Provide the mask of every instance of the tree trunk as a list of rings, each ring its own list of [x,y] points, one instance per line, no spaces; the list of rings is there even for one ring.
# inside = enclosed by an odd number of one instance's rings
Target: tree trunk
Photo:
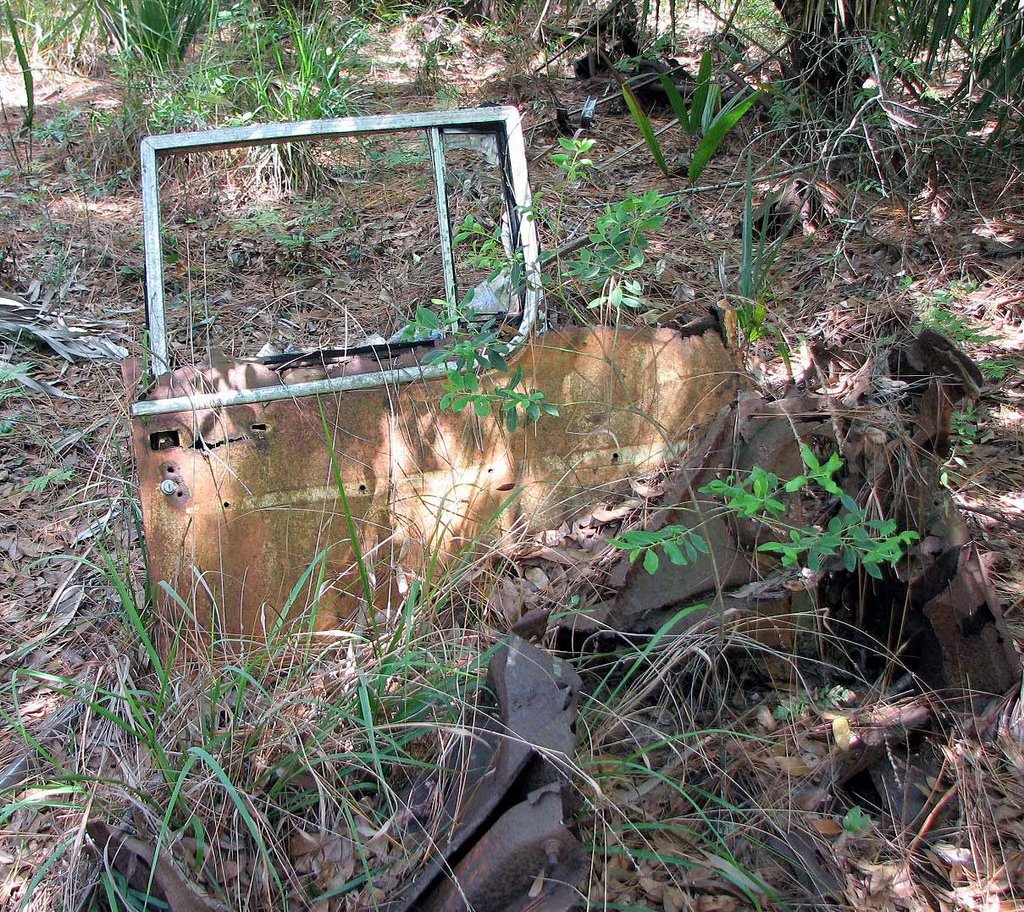
[[[841,107],[859,81],[856,77],[861,69],[857,64],[857,37],[865,34],[876,7],[876,0],[773,0],[791,35],[789,49],[792,75],[799,78],[819,96]]]

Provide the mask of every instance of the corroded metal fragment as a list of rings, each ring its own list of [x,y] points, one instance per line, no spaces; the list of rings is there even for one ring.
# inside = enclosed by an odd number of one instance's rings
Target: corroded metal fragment
[[[528,342],[512,364],[523,367],[525,387],[542,391],[560,413],[510,433],[494,419],[442,411],[443,380],[428,380],[135,417],[133,428],[151,573],[161,616],[171,630],[196,631],[202,638],[261,639],[300,620],[314,630],[353,626],[358,609],[371,600],[379,611],[395,594],[399,575],[419,576],[427,559],[446,559],[514,530],[539,527],[600,499],[627,476],[651,471],[684,451],[692,433],[734,397],[739,374],[717,333],[685,337],[671,329],[578,328],[547,332]],[[147,400],[200,396],[211,391],[262,389],[309,381],[309,366],[296,376],[258,364],[225,362],[200,369],[186,368],[161,376]]]

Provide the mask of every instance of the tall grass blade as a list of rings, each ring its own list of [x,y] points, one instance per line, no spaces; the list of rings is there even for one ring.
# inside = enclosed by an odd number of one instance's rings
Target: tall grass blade
[[[713,65],[712,53],[708,50],[702,57],[691,105],[691,113],[688,131],[691,135],[696,135],[703,125],[711,94]]]
[[[26,96],[26,112],[21,131],[26,132],[30,131],[33,125],[35,105],[34,92],[34,78],[24,46],[21,40],[18,24],[10,5],[8,2],[5,6],[5,16],[11,36],[16,57],[21,68],[22,78]]]
[[[753,260],[753,208],[754,193],[752,163],[748,155],[748,173],[745,187],[743,220],[742,227],[742,256],[739,289],[741,297],[748,300],[752,298],[754,289]]]
[[[758,101],[762,93],[756,91],[744,99],[737,101],[720,111],[698,145],[691,160],[688,177],[692,181],[697,181],[727,135],[752,106]]]
[[[197,35],[211,22],[215,5],[211,0],[96,0],[96,6],[105,29],[121,50],[159,68],[180,64]]]
[[[326,445],[328,449],[332,472],[342,509],[362,591],[366,604],[368,621],[375,644],[377,639],[377,628],[373,586],[362,549],[356,524],[352,514],[344,484],[334,443],[334,437],[321,401],[319,405]]]
[[[268,636],[268,640],[274,638],[282,629],[288,621],[292,610],[302,591],[308,584],[314,572],[318,572],[318,578],[313,583],[319,582],[326,558],[334,545],[330,545],[317,554],[303,572],[293,586]],[[314,590],[312,616],[309,621],[314,625],[319,607],[319,585]]]
[[[269,849],[264,839],[260,828],[227,772],[209,752],[199,746],[193,746],[188,749],[190,754],[202,760],[216,776],[227,793],[259,850],[267,871],[280,891],[283,887]]]
[[[674,113],[685,131],[690,135],[693,131],[690,125],[690,111],[670,75],[664,73],[659,75],[659,80]]]
[[[104,560],[105,567],[103,572],[117,593],[130,624],[140,641],[160,682],[163,691],[169,686],[169,672],[159,653],[139,610],[134,595],[130,590],[129,585],[118,571],[109,553],[101,545],[100,550]]]
[[[642,136],[656,163],[665,176],[670,176],[671,172],[663,153],[654,130],[648,118],[644,112],[631,88],[623,82],[621,86],[623,97],[630,112],[639,129]]]

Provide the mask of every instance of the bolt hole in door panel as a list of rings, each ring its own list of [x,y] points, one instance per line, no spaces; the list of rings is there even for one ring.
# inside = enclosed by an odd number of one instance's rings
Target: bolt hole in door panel
[[[146,138],[142,150],[147,285],[148,363],[154,376],[144,379],[139,363],[125,373],[133,394],[132,423],[151,579],[164,634],[196,642],[261,640],[296,623],[313,630],[350,629],[385,617],[409,580],[422,574],[433,556],[445,561],[507,533],[535,529],[602,499],[630,474],[650,472],[685,445],[691,431],[733,397],[737,380],[731,359],[716,333],[684,337],[674,330],[573,327],[545,330],[536,229],[525,213],[530,203],[521,121],[513,107],[258,126]],[[483,288],[496,316],[508,326],[526,388],[539,389],[560,412],[510,433],[494,419],[440,410],[446,366],[421,360],[443,340],[385,341],[378,335],[341,348],[308,348],[241,356],[212,350],[196,358],[193,331],[176,336],[168,328],[160,199],[160,162],[175,156],[287,143],[402,135],[418,130],[427,153],[418,158],[432,188],[439,269],[434,294],[452,307],[466,288]],[[502,286],[487,272],[488,260],[453,246],[453,218],[463,225],[467,214],[482,228],[477,252],[496,252],[512,264]]]

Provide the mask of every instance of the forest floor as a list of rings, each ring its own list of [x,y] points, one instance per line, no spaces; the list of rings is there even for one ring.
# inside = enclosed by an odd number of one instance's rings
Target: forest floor
[[[925,324],[945,332],[980,366],[987,382],[979,400],[956,411],[946,483],[975,537],[1017,644],[1024,643],[1024,196],[1018,176],[950,166],[922,184],[909,202],[884,195],[877,181],[821,175],[840,212],[784,242],[766,281],[765,334],[744,349],[748,368],[765,389],[781,392],[787,379],[780,343],[799,357],[802,341],[813,339],[842,354],[850,372],[906,331]],[[140,649],[122,619],[123,600],[101,568],[111,553],[141,580],[143,563],[135,516],[127,394],[117,361],[66,360],[31,341],[3,338],[0,370],[25,363],[36,388],[8,383],[0,409],[0,559],[0,770],[15,760],[59,717],[71,686],[98,692],[123,682]],[[397,140],[373,147],[379,167],[345,197],[247,192],[244,173],[188,166],[167,177],[165,211],[174,259],[168,273],[175,303],[204,297],[204,323],[182,306],[171,314],[175,343],[184,356],[216,350],[250,354],[267,342],[347,340],[391,332],[403,322],[402,294],[426,297],[433,276],[422,238],[436,230],[435,216],[410,168],[423,162],[420,151]],[[729,301],[743,254],[738,235],[749,159],[759,197],[783,180],[771,177],[784,128],[751,119],[730,136],[695,186],[659,173],[625,109],[603,104],[586,135],[595,140],[593,179],[568,187],[550,155],[559,149],[552,100],[573,111],[609,87],[531,71],[467,30],[429,91],[380,52],[367,113],[436,109],[440,85],[455,86],[458,106],[511,102],[523,111],[532,188],[558,210],[558,235],[541,237],[546,249],[586,232],[604,204],[652,190],[684,194],[651,242],[650,308],[698,316]],[[13,139],[22,115],[16,74],[0,73],[4,120],[0,148],[0,288],[137,353],[144,328],[142,218],[131,136],[118,154],[81,126],[88,111],[114,109],[121,89],[111,76],[46,72],[37,76],[35,137]],[[870,828],[843,828],[843,813],[814,817],[809,826],[821,845],[810,864],[842,871],[839,903],[851,908],[1024,909],[1024,750],[1001,742],[982,743],[964,727],[951,726],[936,746],[943,759],[934,789],[952,791],[967,837],[924,841],[875,810]],[[14,908],[30,894],[33,908],[80,908],[58,848],[80,838],[96,789],[68,783],[63,795],[43,781],[0,797],[0,908]],[[794,887],[755,858],[732,854],[774,891],[753,887],[717,856],[673,872],[637,853],[595,869],[590,894],[593,908],[720,909],[784,906]],[[769,721],[752,711],[735,729],[757,739],[787,738],[812,762],[815,730],[829,715],[815,712]],[[107,735],[93,716],[74,735],[48,744],[51,764],[71,769]],[[682,132],[668,133],[664,145],[686,151]],[[679,853],[686,857],[689,834],[679,833]],[[799,773],[775,764],[777,778]]]

